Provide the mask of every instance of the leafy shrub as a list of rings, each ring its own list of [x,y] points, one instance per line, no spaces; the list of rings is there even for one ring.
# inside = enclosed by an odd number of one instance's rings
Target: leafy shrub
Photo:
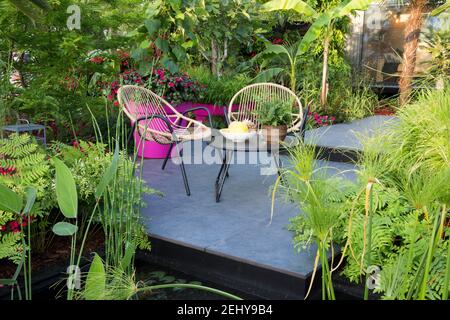
[[[335,115],[338,122],[346,122],[364,118],[373,115],[375,109],[378,105],[378,96],[366,85],[362,85],[352,89],[351,87],[342,85],[331,93],[329,99],[329,104],[326,108],[326,111],[330,114]]]
[[[312,111],[321,114],[332,116],[336,119],[336,122],[346,122],[364,118],[373,115],[379,103],[377,95],[372,91],[367,83],[362,81],[354,86],[348,84],[355,83],[350,76],[345,74],[338,76],[330,77],[330,80],[327,106],[322,107],[319,103],[319,98],[320,94],[319,87],[319,78],[315,75],[305,78],[302,83],[302,88],[298,94],[304,105],[310,104]]]
[[[246,74],[230,75],[224,75],[218,78],[210,72],[210,70],[204,67],[188,68],[188,74],[200,83],[205,86],[204,91],[201,98],[198,102],[213,104],[219,106],[228,106],[229,103],[234,95],[241,89],[250,83],[250,79]]]
[[[20,194],[24,194],[26,187],[31,186],[35,187],[37,191],[37,198],[31,214],[33,218],[32,228],[33,238],[32,244],[35,251],[44,251],[52,241],[52,234],[50,230],[51,221],[59,214],[54,196],[55,179],[54,174],[53,162],[49,160],[50,156],[60,156],[73,173],[78,189],[81,210],[79,229],[83,231],[86,215],[83,213],[91,211],[95,203],[94,192],[106,168],[111,164],[112,156],[105,144],[81,141],[69,146],[59,142],[52,143],[46,153],[28,134],[19,135],[13,134],[8,138],[0,140],[0,182]],[[5,212],[0,212],[0,226],[2,234],[14,231],[15,222],[22,223],[17,217]],[[128,206],[146,206],[142,198],[127,198],[126,193],[132,190],[126,190],[122,185],[117,185],[117,192],[123,194],[123,198],[129,200]],[[130,160],[125,154],[121,154],[118,172],[119,176],[129,175],[130,165]],[[155,193],[156,191],[148,187],[139,178],[134,187],[139,188],[145,193]],[[144,228],[141,228],[139,244],[144,247],[148,246],[142,234]],[[0,250],[11,252],[5,247]],[[8,236],[9,242],[12,236]]]
[[[449,94],[448,90],[423,92],[416,102],[398,111],[398,120],[372,138],[364,141],[364,150],[362,158],[357,164],[357,181],[348,183],[341,191],[346,198],[331,200],[342,204],[341,214],[333,228],[333,241],[341,245],[346,263],[342,271],[351,281],[360,282],[366,275],[369,265],[380,266],[381,272],[376,291],[382,293],[385,299],[399,299],[425,297],[431,299],[442,298],[445,291],[446,252],[449,242],[447,237],[450,232],[448,225],[450,190],[448,183],[450,176],[450,107]],[[316,232],[313,225],[301,215],[292,220],[291,227],[297,247],[303,246],[312,232]],[[372,185],[373,210],[369,212],[367,191],[368,185]],[[333,177],[325,178],[324,183],[334,185],[336,181]],[[294,166],[298,167],[301,160],[295,159]],[[434,227],[440,220],[440,228]],[[421,287],[426,289],[419,292]]]
[[[274,126],[286,125],[290,123],[292,119],[292,107],[291,103],[287,101],[277,100],[273,100],[271,101],[261,101],[259,104],[259,109],[255,111],[258,121],[261,125]]]

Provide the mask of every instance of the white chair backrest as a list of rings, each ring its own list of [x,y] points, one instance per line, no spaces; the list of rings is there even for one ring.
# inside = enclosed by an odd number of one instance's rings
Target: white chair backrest
[[[277,101],[291,103],[292,107],[292,122],[288,126],[288,132],[299,130],[303,116],[302,106],[300,100],[293,91],[283,86],[273,83],[257,83],[245,87],[238,91],[232,98],[228,107],[228,117],[229,121],[240,121],[249,120],[256,124],[258,128],[260,128],[260,124],[255,113],[260,107],[263,102]]]
[[[173,115],[180,116],[179,112],[165,100],[150,90],[142,87],[131,85],[124,85],[118,89],[118,101],[123,108],[125,113],[132,121],[136,121],[139,117],[149,117],[156,114],[162,115],[168,117],[168,112]]]

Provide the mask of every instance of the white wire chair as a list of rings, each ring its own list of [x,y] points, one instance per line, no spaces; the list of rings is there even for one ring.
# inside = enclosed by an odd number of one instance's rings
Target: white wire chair
[[[186,192],[189,197],[190,191],[183,160],[182,148],[180,149],[178,145],[183,142],[187,141],[208,139],[211,135],[212,122],[210,113],[208,109],[204,107],[197,107],[189,109],[180,114],[173,106],[152,91],[142,87],[131,85],[124,85],[118,91],[118,100],[124,111],[132,123],[133,128],[129,137],[130,142],[136,130],[143,141],[154,141],[160,144],[166,145],[171,144],[162,166],[163,171],[174,146],[176,147],[180,161],[180,165]],[[198,121],[190,118],[186,116],[187,113],[201,109],[207,112],[210,126],[209,127]]]
[[[288,88],[278,84],[272,83],[255,83],[247,86],[238,91],[232,98],[229,104],[226,117],[228,124],[232,121],[241,121],[248,120],[252,122],[260,129],[261,125],[258,121],[256,112],[260,107],[262,102],[272,101],[291,102],[292,110],[292,122],[288,126],[288,132],[299,131],[304,123],[305,118],[300,100],[295,93]]]

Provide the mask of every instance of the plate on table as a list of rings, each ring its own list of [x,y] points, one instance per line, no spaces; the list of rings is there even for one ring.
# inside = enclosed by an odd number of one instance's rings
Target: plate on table
[[[243,142],[255,136],[257,133],[256,131],[244,132],[233,132],[228,129],[219,129],[220,133],[228,140],[230,140],[234,142]]]

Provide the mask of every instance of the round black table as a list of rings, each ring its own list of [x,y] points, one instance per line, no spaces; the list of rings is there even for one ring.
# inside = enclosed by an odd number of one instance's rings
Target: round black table
[[[225,180],[228,176],[228,173],[232,158],[234,152],[267,152],[269,155],[274,157],[278,175],[281,175],[280,169],[282,168],[282,163],[280,159],[280,151],[284,149],[287,146],[295,145],[295,138],[288,136],[283,144],[284,145],[276,144],[267,144],[264,138],[261,134],[257,134],[245,141],[241,142],[237,142],[227,139],[219,133],[217,133],[212,137],[212,141],[208,145],[223,152],[222,160],[222,164],[215,182],[215,192],[216,202],[219,202]]]

